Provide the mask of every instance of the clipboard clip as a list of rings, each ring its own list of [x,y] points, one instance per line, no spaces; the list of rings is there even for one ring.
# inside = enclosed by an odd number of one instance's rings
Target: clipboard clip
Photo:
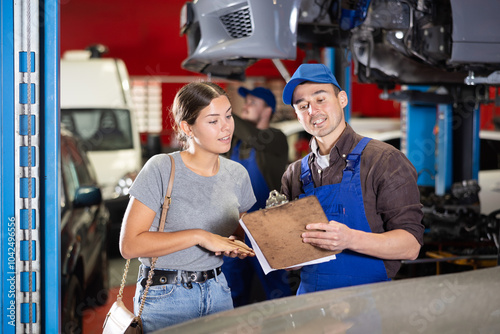
[[[266,208],[268,208],[281,205],[290,202],[284,194],[280,194],[277,190],[272,190],[269,195],[269,197],[266,201]]]

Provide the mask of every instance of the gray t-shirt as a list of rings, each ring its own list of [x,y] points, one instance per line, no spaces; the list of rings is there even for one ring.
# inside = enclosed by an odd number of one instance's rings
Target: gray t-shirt
[[[209,177],[201,176],[188,169],[182,160],[180,152],[172,153],[175,163],[175,174],[172,192],[172,199],[166,220],[164,231],[169,232],[192,229],[202,229],[212,233],[227,237],[233,234],[239,223],[239,214],[248,210],[256,201],[252,188],[249,176],[243,165],[220,156],[220,168],[216,175]],[[167,190],[171,167],[170,159],[167,154],[159,154],[149,159],[140,172],[130,190],[129,194],[156,212],[155,219],[149,231],[157,231],[164,198]],[[224,259],[198,245],[157,258],[156,268],[165,269],[199,271],[213,269],[222,265]],[[150,258],[138,258],[145,265],[150,267]]]

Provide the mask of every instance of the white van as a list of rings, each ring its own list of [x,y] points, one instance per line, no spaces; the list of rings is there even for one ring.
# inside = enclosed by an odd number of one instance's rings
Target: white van
[[[80,138],[97,173],[98,181],[103,188],[103,199],[113,199],[123,194],[123,187],[119,187],[119,181],[127,175],[139,171],[142,166],[142,154],[139,135],[136,124],[130,89],[129,76],[124,62],[120,59],[106,58],[90,58],[91,51],[67,51],[61,61],[61,122],[76,135]]]
[[[128,201],[128,190],[136,175],[143,165],[142,152],[130,91],[130,85],[128,72],[123,61],[119,59],[107,58],[91,58],[91,51],[78,51],[67,51],[61,60],[61,123],[78,137],[92,164],[97,174],[97,180],[101,187],[104,200],[110,212],[111,226],[110,237],[117,240],[121,223]]]

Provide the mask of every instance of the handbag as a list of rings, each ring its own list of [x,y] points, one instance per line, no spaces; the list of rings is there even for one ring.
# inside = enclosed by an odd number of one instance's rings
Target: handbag
[[[154,257],[151,262],[151,268],[149,272],[147,282],[141,301],[139,311],[137,316],[126,307],[122,300],[126,279],[128,272],[130,263],[130,259],[128,259],[125,265],[124,273],[122,279],[119,292],[116,300],[108,312],[103,325],[103,334],[139,334],[143,332],[141,316],[148,291],[151,284],[155,265],[158,258]],[[166,218],[168,209],[171,202],[171,195],[175,171],[175,164],[172,156],[169,156],[171,160],[171,170],[169,182],[166,194],[162,208],[162,212],[158,231],[163,232]]]

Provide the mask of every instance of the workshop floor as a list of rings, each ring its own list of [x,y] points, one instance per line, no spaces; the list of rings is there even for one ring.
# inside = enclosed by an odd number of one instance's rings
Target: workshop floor
[[[108,302],[103,306],[92,309],[85,310],[83,316],[83,334],[98,334],[102,333],[102,327],[107,313],[116,299],[123,274],[123,272],[126,261],[121,258],[116,258],[110,259],[110,290]],[[137,278],[137,274],[139,265],[139,261],[135,259],[132,260],[130,265],[123,296],[123,300],[126,306],[132,311],[133,309],[133,301],[132,301],[135,291],[135,282]]]

